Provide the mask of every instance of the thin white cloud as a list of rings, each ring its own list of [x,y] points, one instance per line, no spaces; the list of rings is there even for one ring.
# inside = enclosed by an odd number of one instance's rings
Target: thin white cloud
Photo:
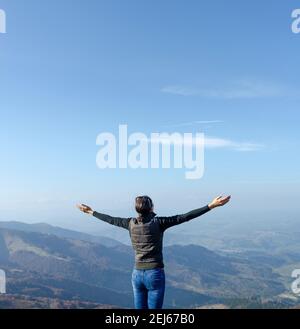
[[[173,85],[169,85],[171,86],[166,86],[161,89],[162,92],[165,93],[173,94],[183,96],[192,96],[199,95],[199,90],[189,87],[185,86]]]
[[[177,85],[172,85],[166,86],[161,89],[161,92],[166,93],[183,96],[197,96],[206,98],[225,99],[238,99],[267,98],[289,96],[299,96],[299,92],[293,88],[289,88],[283,85],[277,84],[255,80],[250,80],[244,79],[222,86],[207,87],[203,88],[202,87],[196,88],[187,86]]]
[[[199,121],[194,121],[182,123],[175,124],[164,126],[165,127],[181,127],[197,125],[214,124],[222,123],[225,121],[219,120],[197,120]]]
[[[248,142],[241,142],[233,141],[229,139],[214,137],[205,136],[204,140],[204,144],[205,148],[210,149],[226,149],[243,152],[250,152],[262,150],[265,145],[256,143]],[[175,133],[172,139],[172,144],[177,145],[181,145],[185,147],[194,147],[197,142],[196,138],[183,140],[182,138],[178,137]],[[164,138],[151,138],[146,139],[148,143],[156,143],[169,144],[170,140],[168,137]]]
[[[264,145],[256,143],[248,142],[240,142],[234,141],[227,139],[211,137],[205,137],[205,147],[210,148],[226,148],[231,149],[237,151],[245,151],[243,152],[250,151],[256,151],[260,150],[264,148]]]

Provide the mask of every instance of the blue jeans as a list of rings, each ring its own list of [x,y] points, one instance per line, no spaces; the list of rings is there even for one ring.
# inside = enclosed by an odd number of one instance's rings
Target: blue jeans
[[[132,273],[132,282],[134,297],[134,304],[136,309],[160,309],[162,308],[165,290],[165,273],[163,268],[154,268],[156,269],[142,270],[134,269]]]

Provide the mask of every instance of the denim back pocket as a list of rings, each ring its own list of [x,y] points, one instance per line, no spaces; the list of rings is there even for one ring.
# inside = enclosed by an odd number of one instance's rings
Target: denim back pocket
[[[155,289],[160,289],[164,288],[165,282],[165,276],[164,269],[162,268],[156,268],[158,269],[149,270],[149,272],[147,276],[147,285],[149,288],[150,289],[157,290]]]
[[[132,271],[131,280],[136,282],[137,281],[139,277],[139,273],[138,270],[135,269]]]

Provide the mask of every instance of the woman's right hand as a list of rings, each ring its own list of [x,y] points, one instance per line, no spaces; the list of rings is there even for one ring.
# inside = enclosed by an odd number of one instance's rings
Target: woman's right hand
[[[231,198],[231,196],[223,197],[224,196],[219,196],[216,198],[208,205],[210,209],[212,209],[218,207],[223,206],[229,202]]]
[[[79,210],[85,213],[90,214],[92,215],[94,211],[93,212],[92,208],[84,204],[78,204],[77,207]]]

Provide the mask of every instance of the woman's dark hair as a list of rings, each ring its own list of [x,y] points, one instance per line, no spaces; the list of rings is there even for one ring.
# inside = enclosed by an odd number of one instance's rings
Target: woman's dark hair
[[[154,205],[150,197],[146,196],[137,196],[135,200],[135,208],[138,214],[139,214],[143,216],[148,215],[152,210]]]

